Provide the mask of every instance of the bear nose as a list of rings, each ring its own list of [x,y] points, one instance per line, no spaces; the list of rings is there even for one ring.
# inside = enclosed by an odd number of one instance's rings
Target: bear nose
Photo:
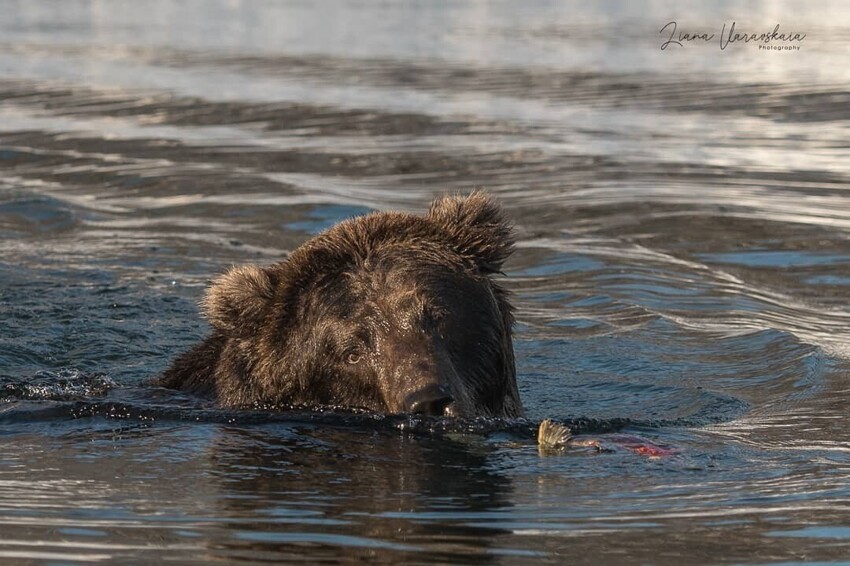
[[[413,414],[417,414],[429,416],[436,416],[443,415],[454,400],[445,386],[433,384],[412,393],[405,398],[404,404],[406,412]]]

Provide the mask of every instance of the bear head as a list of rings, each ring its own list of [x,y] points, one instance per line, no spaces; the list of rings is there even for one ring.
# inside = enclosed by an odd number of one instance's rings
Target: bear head
[[[507,292],[492,279],[513,249],[512,231],[499,206],[482,192],[475,192],[466,197],[449,196],[436,199],[425,216],[381,211],[341,222],[297,248],[285,261],[265,267],[253,265],[235,267],[212,283],[202,303],[203,311],[224,343],[218,370],[239,379],[221,380],[217,394],[222,404],[233,406],[251,404],[324,405],[362,408],[379,412],[469,416],[521,416],[522,409],[517,392],[511,334],[513,318]]]

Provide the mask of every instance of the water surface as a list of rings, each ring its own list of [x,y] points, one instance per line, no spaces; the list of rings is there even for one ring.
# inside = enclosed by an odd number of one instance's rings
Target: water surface
[[[850,427],[847,423],[850,313],[850,89],[850,12],[840,3],[725,3],[705,8],[664,2],[380,3],[199,1],[172,2],[0,0],[0,250],[0,561],[65,563],[346,561],[474,563],[696,563],[837,562],[850,559]],[[346,217],[375,210],[423,211],[436,194],[484,186],[499,198],[517,225],[518,250],[504,269],[519,311],[515,337],[519,385],[530,420],[512,423],[435,421],[363,415],[231,413],[143,384],[208,331],[196,305],[209,279],[235,263],[278,261],[307,238]],[[725,22],[760,34],[776,25],[807,34],[798,52],[762,52],[754,45],[693,45],[661,51],[658,30],[671,19],[693,31],[718,31]],[[534,424],[546,416],[567,421],[608,448],[541,457],[533,441]],[[658,459],[629,448],[631,437],[671,449]]]

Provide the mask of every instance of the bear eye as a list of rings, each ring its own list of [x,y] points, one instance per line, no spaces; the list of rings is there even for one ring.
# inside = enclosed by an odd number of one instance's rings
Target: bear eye
[[[345,357],[347,364],[357,364],[361,360],[362,356],[361,352],[357,351],[350,351]]]

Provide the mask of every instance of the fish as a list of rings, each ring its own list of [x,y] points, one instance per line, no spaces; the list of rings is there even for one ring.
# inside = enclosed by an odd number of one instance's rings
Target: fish
[[[539,451],[542,455],[559,452],[565,449],[572,436],[570,428],[562,424],[556,423],[549,419],[545,419],[539,424],[537,438]]]
[[[539,424],[537,437],[538,451],[542,456],[563,453],[569,448],[588,448],[593,449],[597,452],[613,452],[617,448],[625,448],[637,454],[653,459],[661,458],[677,454],[679,450],[668,446],[656,444],[638,436],[620,434],[606,435],[607,442],[604,447],[600,439],[589,437],[573,436],[571,429],[567,426],[553,421],[549,419],[545,419]]]

